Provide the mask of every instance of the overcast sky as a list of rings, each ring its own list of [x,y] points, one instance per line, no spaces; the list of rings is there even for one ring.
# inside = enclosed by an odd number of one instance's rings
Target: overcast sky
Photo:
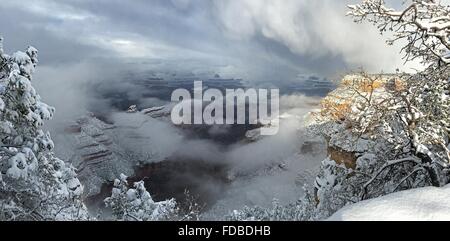
[[[5,49],[9,51],[21,49],[30,44],[38,48],[40,52],[41,65],[48,66],[75,63],[95,59],[95,61],[116,59],[122,61],[139,58],[174,63],[173,68],[210,70],[225,75],[254,79],[267,78],[273,80],[277,78],[289,78],[298,74],[315,74],[329,76],[362,67],[370,71],[382,71],[389,72],[403,65],[397,47],[386,47],[384,39],[379,35],[374,27],[355,24],[346,15],[346,4],[358,2],[355,0],[190,0],[56,0],[2,0],[0,7],[0,34],[5,37]]]

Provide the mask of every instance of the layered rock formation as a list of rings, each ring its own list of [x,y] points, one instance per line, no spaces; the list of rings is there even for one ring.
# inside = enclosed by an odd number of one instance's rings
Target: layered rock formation
[[[116,128],[114,125],[105,123],[97,118],[91,113],[79,119],[72,124],[67,125],[64,129],[64,133],[54,137],[58,140],[57,150],[64,158],[73,164],[77,168],[78,176],[85,188],[84,195],[89,196],[100,192],[100,188],[103,183],[112,181],[122,173],[129,175],[133,174],[133,165],[136,163],[128,157],[126,150],[116,144],[115,138],[117,138],[114,132]]]

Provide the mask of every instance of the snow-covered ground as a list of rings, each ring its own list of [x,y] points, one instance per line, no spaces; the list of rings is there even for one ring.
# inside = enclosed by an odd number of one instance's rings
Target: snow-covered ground
[[[366,221],[370,220],[377,221],[381,221],[385,220],[392,221],[398,220],[411,221],[435,221],[450,220],[450,185],[441,188],[431,187],[420,188],[403,191],[372,199],[356,203],[345,207],[337,212],[328,219],[330,221]]]

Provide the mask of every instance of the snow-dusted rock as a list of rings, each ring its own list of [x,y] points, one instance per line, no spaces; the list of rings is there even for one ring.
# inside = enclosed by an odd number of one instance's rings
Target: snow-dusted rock
[[[140,112],[153,118],[169,118],[171,114],[171,111],[174,105],[172,104],[168,104],[168,105],[153,107],[141,110]]]
[[[55,150],[76,167],[79,178],[85,187],[84,195],[89,196],[99,193],[103,183],[112,181],[122,173],[130,175],[133,173],[133,167],[135,163],[127,157],[127,153],[123,148],[119,146],[114,138],[117,138],[114,131],[116,127],[114,125],[108,124],[91,115],[87,115],[77,120],[74,124],[70,125],[65,128],[65,133],[54,138],[59,142]]]

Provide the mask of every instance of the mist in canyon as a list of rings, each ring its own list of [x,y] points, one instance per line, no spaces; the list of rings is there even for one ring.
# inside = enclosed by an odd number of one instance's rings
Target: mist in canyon
[[[294,201],[302,195],[303,185],[312,183],[312,176],[326,152],[322,139],[311,140],[302,129],[310,111],[317,108],[321,97],[335,86],[329,81],[315,76],[304,76],[297,82],[280,85],[280,127],[278,135],[252,138],[245,135],[259,126],[245,125],[209,125],[177,126],[170,121],[170,92],[177,88],[193,88],[193,81],[205,79],[208,87],[221,89],[230,88],[255,88],[268,86],[265,82],[250,83],[240,79],[225,79],[216,74],[211,76],[161,72],[157,70],[147,71],[145,67],[126,69],[127,65],[110,63],[114,70],[106,74],[101,73],[104,66],[82,64],[57,70],[44,68],[36,76],[37,90],[57,85],[60,91],[42,95],[50,103],[54,103],[57,110],[55,118],[45,127],[50,130],[55,141],[57,154],[72,162],[79,170],[78,174],[88,190],[85,200],[93,212],[104,209],[103,199],[110,195],[113,179],[121,173],[126,173],[132,181],[144,180],[147,188],[155,200],[174,198],[182,205],[186,198],[185,191],[189,192],[203,208],[203,214],[206,219],[215,219],[245,205],[251,206],[256,205],[269,206],[275,198],[284,204]],[[127,109],[136,104],[138,111],[131,113]],[[83,81],[72,81],[82,76]],[[65,98],[67,103],[57,101]]]

